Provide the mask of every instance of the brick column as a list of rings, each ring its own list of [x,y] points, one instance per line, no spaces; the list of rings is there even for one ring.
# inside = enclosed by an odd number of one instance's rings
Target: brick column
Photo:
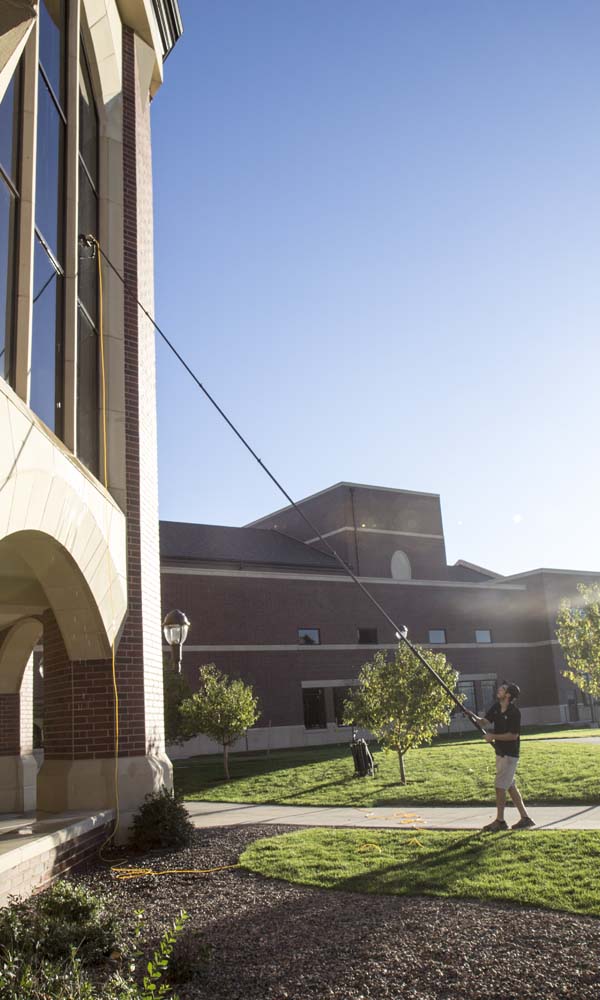
[[[150,49],[126,27],[123,32],[123,265],[126,288],[124,299],[123,332],[125,380],[124,429],[127,541],[128,611],[116,655],[116,670],[119,699],[119,793],[123,835],[132,815],[147,793],[172,784],[172,769],[164,751],[159,546],[154,330],[135,304],[138,295],[148,309],[153,309],[153,254],[149,84],[154,60]],[[108,808],[115,804],[113,756],[115,741],[111,661],[70,662],[53,616],[47,613],[44,625],[45,762],[39,777],[39,807],[45,809]]]

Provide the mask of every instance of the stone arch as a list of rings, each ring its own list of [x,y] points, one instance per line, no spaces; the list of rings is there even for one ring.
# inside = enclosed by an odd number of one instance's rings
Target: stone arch
[[[85,555],[77,559],[67,547],[51,536],[38,530],[22,530],[0,540],[0,559],[24,569],[18,577],[18,585],[29,605],[27,612],[41,613],[49,607],[55,616],[70,660],[103,659],[111,656],[111,645],[116,636],[126,608],[126,596],[114,572],[115,567],[106,542],[98,529],[90,531],[90,542]],[[9,609],[13,600],[5,589],[0,594],[0,604],[5,603]]]
[[[393,579],[400,580],[406,580],[411,579],[412,575],[410,560],[403,550],[396,550],[393,555],[391,561],[391,575]]]
[[[112,497],[76,458],[68,452],[10,389],[0,379],[0,425],[9,430],[0,450],[0,629],[22,618],[41,614],[50,607],[59,625],[70,659],[103,659],[108,657],[127,611],[126,546],[125,516]]]
[[[41,636],[43,629],[41,621],[35,618],[23,618],[7,630],[0,644],[0,694],[17,694],[20,689],[23,675],[34,648]]]

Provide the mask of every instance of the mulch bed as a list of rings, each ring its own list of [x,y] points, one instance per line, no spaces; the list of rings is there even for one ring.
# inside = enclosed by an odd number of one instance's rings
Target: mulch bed
[[[111,892],[116,908],[124,915],[144,910],[144,941],[150,948],[182,908],[191,916],[177,948],[175,965],[169,978],[181,1000],[382,1000],[514,1000],[597,999],[600,995],[600,921],[530,908],[422,898],[383,897],[308,889],[233,869],[205,876],[178,875],[115,883],[106,867],[98,863],[71,877],[94,890]],[[256,838],[289,832],[290,826],[241,827],[197,830],[192,847],[176,852],[157,852],[129,862],[159,868],[204,868],[235,863],[246,846]]]

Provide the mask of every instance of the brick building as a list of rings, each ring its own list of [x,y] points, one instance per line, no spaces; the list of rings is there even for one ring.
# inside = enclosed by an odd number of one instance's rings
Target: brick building
[[[163,63],[182,31],[176,0],[13,0],[0,6],[0,486],[0,814],[28,812],[37,806],[46,813],[107,811],[115,805],[113,654],[120,702],[118,772],[123,831],[147,792],[171,783],[171,767],[164,748],[160,619],[154,333],[132,295],[153,309],[153,253],[150,103],[163,81]],[[44,758],[39,775],[32,751],[32,650],[41,648],[44,678]],[[80,236],[94,236],[124,278],[131,294],[105,264],[101,282],[94,247]]]
[[[393,630],[319,542],[292,506],[240,528],[161,522],[161,564],[163,609],[182,608],[193,623],[184,649],[183,670],[194,685],[198,666],[213,661],[221,669],[254,682],[263,712],[257,727],[248,734],[248,747],[305,745],[346,740],[349,733],[339,725],[345,692],[355,682],[361,665],[378,649],[395,649]],[[447,565],[440,502],[438,495],[341,483],[299,502],[307,516],[395,620],[407,624],[412,640],[444,651],[460,674],[460,689],[473,709],[488,707],[498,681],[507,676],[521,684],[523,722],[544,724],[590,719],[590,707],[582,695],[560,675],[564,664],[553,632],[560,599],[577,597],[576,583],[598,581],[600,574],[539,570],[507,578],[465,561]],[[170,752],[181,755],[215,749],[202,737]],[[459,729],[463,717],[457,716],[452,725]]]

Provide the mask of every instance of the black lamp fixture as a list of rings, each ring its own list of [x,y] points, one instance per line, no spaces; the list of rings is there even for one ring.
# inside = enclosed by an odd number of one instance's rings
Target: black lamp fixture
[[[190,623],[185,613],[179,610],[173,610],[167,614],[163,622],[163,632],[166,640],[171,649],[172,662],[174,670],[181,674],[182,654],[182,646],[187,637],[190,626]]]

